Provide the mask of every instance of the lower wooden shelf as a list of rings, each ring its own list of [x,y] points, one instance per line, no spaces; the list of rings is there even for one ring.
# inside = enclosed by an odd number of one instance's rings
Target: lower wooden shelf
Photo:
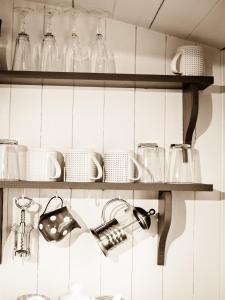
[[[14,181],[0,181],[0,264],[2,260],[2,251],[3,217],[3,209],[4,189],[9,188],[13,188],[17,189],[21,188],[30,189],[76,189],[99,190],[125,190],[154,191],[158,192],[159,205],[158,214],[158,233],[159,237],[158,241],[158,258],[157,262],[160,266],[165,264],[165,252],[167,236],[170,228],[172,215],[172,191],[213,191],[213,185],[211,184],[193,183],[189,184],[161,183],[116,183],[94,182],[52,182]]]
[[[213,191],[213,184],[193,183],[138,183],[140,182],[134,183],[117,183],[95,182],[57,182],[37,181],[39,182],[33,181],[0,181],[0,189],[9,188],[21,188],[44,189],[78,189],[101,190],[135,190],[158,191]]]

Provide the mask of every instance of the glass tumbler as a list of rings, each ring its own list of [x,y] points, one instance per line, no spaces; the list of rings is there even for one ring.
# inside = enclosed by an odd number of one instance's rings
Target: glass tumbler
[[[155,143],[140,143],[138,146],[138,160],[141,166],[142,170],[142,175],[140,179],[140,181],[145,183],[162,182],[162,176],[160,160],[159,155],[159,148],[157,144]]]
[[[167,180],[168,182],[179,183],[190,183],[194,182],[193,177],[193,169],[192,150],[191,145],[187,144],[171,144],[170,147],[169,155],[169,159],[167,175]]]

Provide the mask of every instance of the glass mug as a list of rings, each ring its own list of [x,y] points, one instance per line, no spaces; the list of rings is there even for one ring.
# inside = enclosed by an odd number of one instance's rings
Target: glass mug
[[[18,154],[18,145],[17,141],[13,140],[7,140],[1,139],[0,142],[0,180],[19,180],[19,173]]]
[[[193,175],[193,167],[192,150],[191,146],[188,144],[171,144],[169,154],[169,159],[167,175],[167,180],[168,182],[177,183],[190,183],[194,182]]]
[[[160,160],[159,155],[159,148],[157,144],[155,143],[140,143],[138,146],[138,159],[139,163],[141,166],[142,170],[142,174],[140,180],[140,182],[149,183],[158,182],[162,182],[162,176]]]

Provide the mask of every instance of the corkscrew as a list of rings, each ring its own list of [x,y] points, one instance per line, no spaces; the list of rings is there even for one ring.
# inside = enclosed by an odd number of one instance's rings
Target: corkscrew
[[[30,234],[33,228],[34,227],[30,224],[26,224],[26,209],[30,207],[32,203],[33,200],[28,197],[22,196],[18,198],[15,201],[16,206],[21,210],[21,215],[20,224],[15,224],[12,226],[12,230],[14,233],[14,250],[13,252],[15,257],[26,257],[30,256],[31,253],[30,248]]]

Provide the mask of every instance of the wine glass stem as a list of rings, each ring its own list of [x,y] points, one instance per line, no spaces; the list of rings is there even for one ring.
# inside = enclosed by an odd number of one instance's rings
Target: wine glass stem
[[[97,34],[103,35],[104,30],[105,18],[101,17],[98,17],[97,30],[96,34],[99,35]]]

